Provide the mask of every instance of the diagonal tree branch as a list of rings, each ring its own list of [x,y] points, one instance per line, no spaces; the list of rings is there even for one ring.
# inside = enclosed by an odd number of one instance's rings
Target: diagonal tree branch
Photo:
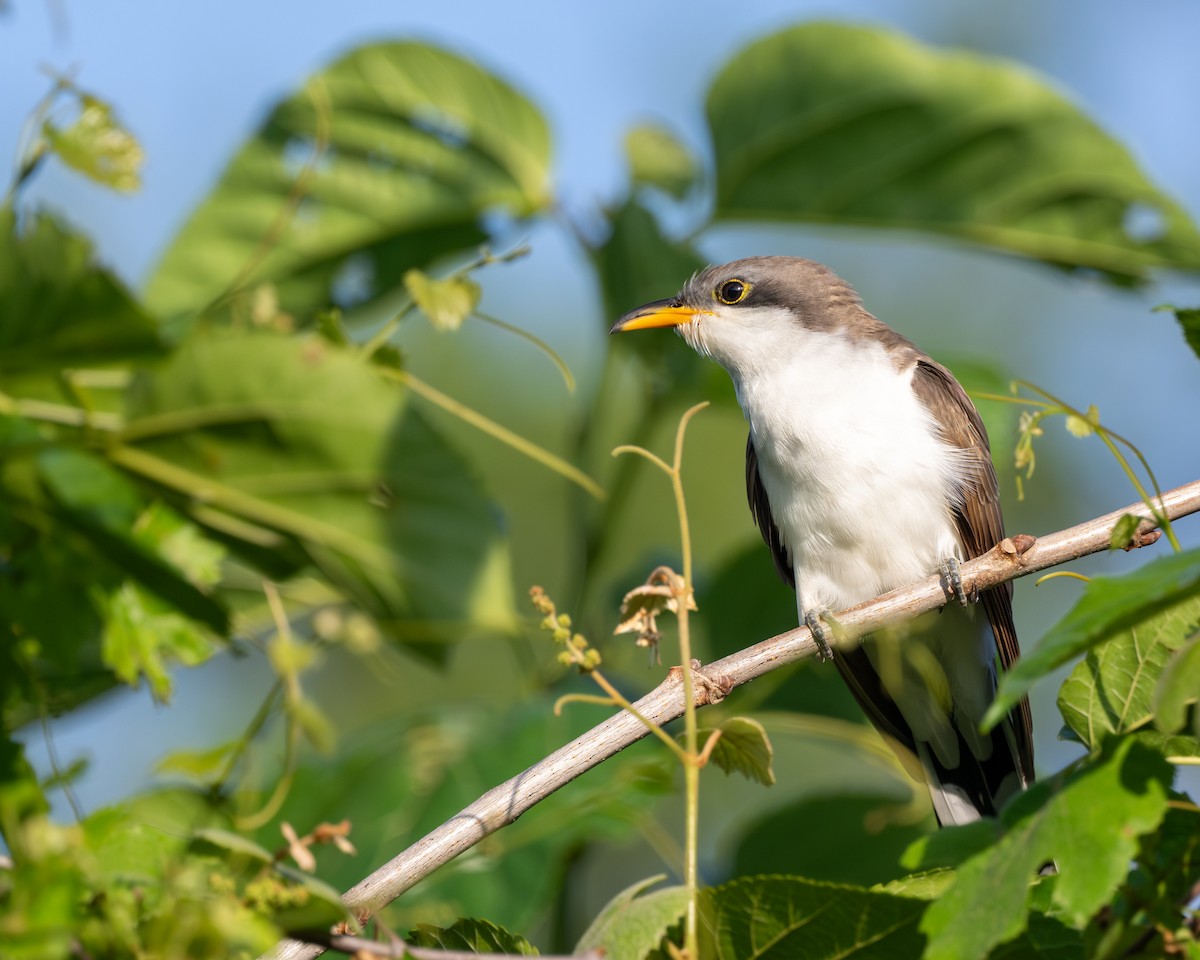
[[[516,776],[494,788],[350,889],[343,898],[349,909],[360,916],[376,912],[432,872],[504,826],[566,784],[648,734],[646,725],[623,710]],[[1131,545],[1139,547],[1154,543],[1159,536],[1145,504],[1139,503],[1038,539],[1024,534],[1008,538],[986,555],[960,565],[964,586],[968,594],[1109,548],[1112,529],[1127,513],[1144,518]],[[719,702],[734,688],[786,664],[815,655],[818,650],[807,627],[800,627],[756,644],[697,669],[696,705]],[[838,613],[835,620],[851,636],[860,636],[884,626],[937,608],[947,603],[947,593],[936,575]],[[672,668],[664,682],[633,704],[640,714],[659,725],[675,720],[685,711],[680,669]],[[1162,510],[1171,521],[1200,511],[1200,484],[1200,479],[1166,492],[1161,499]],[[272,954],[279,960],[302,960],[320,955],[322,946],[285,939]]]

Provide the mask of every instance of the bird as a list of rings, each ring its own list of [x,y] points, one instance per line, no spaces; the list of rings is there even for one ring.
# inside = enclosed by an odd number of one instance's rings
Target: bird
[[[985,427],[969,397],[950,371],[867,311],[855,290],[826,266],[799,257],[757,256],[709,267],[692,276],[676,296],[645,304],[622,315],[609,333],[672,326],[689,346],[727,370],[748,425],[745,471],[749,508],[782,579],[795,589],[799,621],[809,626],[821,652],[831,659],[862,709],[916,781],[926,783],[938,825],[961,825],[996,815],[1005,802],[1033,782],[1032,717],[1027,699],[986,734],[979,725],[994,696],[999,671],[1010,668],[1019,655],[1009,582],[966,597],[958,564],[987,552],[1004,537],[998,486]],[[855,643],[830,642],[833,613],[937,573],[959,602],[925,618],[925,629],[882,633]]]

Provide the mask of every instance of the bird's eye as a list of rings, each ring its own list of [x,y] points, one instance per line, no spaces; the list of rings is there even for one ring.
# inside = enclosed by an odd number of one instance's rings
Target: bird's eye
[[[746,298],[750,291],[750,284],[740,279],[731,279],[722,283],[715,292],[718,300],[723,304],[732,305],[740,302]]]

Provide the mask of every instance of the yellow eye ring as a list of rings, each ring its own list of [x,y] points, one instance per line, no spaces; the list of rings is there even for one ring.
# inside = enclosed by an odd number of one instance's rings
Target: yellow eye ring
[[[751,284],[739,278],[731,278],[721,283],[714,291],[714,298],[725,305],[732,305],[743,301],[749,294],[751,290]]]

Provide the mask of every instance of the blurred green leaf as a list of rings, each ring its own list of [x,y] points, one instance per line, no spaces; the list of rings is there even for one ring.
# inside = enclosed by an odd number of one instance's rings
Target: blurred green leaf
[[[696,159],[683,143],[667,130],[657,124],[640,124],[629,130],[625,137],[624,145],[632,182],[636,185],[653,185],[679,200],[685,196],[697,180],[699,166]]]
[[[116,190],[130,193],[140,188],[140,171],[145,155],[135,137],[117,121],[111,106],[93,95],[79,92],[79,114],[70,126],[61,129],[50,120],[43,122],[43,133],[50,146],[66,165],[95,181]]]
[[[1127,150],[1046,82],[1018,65],[963,52],[941,52],[880,28],[817,22],[778,32],[745,48],[717,75],[706,103],[716,162],[716,219],[820,222],[923,230],[1000,248],[1068,268],[1093,268],[1118,281],[1141,280],[1153,266],[1200,270],[1200,235],[1184,210],[1150,183]]]
[[[139,536],[135,528],[144,505],[141,495],[129,480],[97,456],[67,447],[52,447],[38,456],[39,473],[48,490],[63,512],[63,517],[78,529],[115,566],[180,612],[222,635],[229,630],[229,615],[223,605],[200,589],[164,557],[146,535]],[[136,625],[128,618],[140,615],[133,607],[145,607],[131,594],[122,601],[122,616],[130,627]]]
[[[481,954],[501,953],[510,955],[535,956],[539,953],[524,937],[514,934],[487,920],[463,918],[448,927],[437,927],[426,924],[419,925],[408,934],[407,942],[414,946],[433,948],[449,951],[463,951]]]
[[[338,754],[325,759],[307,758],[297,772],[293,787],[279,817],[297,825],[348,819],[354,823],[353,840],[359,855],[322,862],[321,875],[335,886],[346,887],[500,783],[538,761],[595,723],[595,714],[581,709],[555,719],[550,697],[518,697],[518,701],[500,715],[495,707],[465,709],[443,704],[436,712],[423,710],[368,732],[360,732]],[[584,845],[630,836],[655,802],[671,789],[672,762],[627,752],[582,777],[414,888],[391,908],[393,928],[439,916],[480,915],[511,930],[527,930],[559,892],[569,865]],[[274,820],[255,836],[268,847],[279,834]]]
[[[214,637],[130,581],[112,593],[98,597],[98,605],[104,620],[101,642],[103,660],[120,680],[134,687],[142,677],[146,678],[155,699],[165,703],[170,697],[172,689],[169,667],[170,661],[177,661],[185,666],[195,666],[207,660],[221,648]]]
[[[270,851],[239,834],[230,831],[214,828],[207,828],[195,831],[193,838],[197,844],[210,846],[230,853],[237,854],[262,863],[270,864],[274,863],[274,857]]]
[[[468,277],[455,275],[444,279],[433,278],[416,269],[405,272],[403,279],[404,286],[418,307],[436,329],[452,331],[458,329],[479,303],[481,292],[480,286]]]
[[[998,839],[1001,831],[998,823],[990,818],[959,826],[948,826],[922,836],[904,851],[901,863],[909,870],[927,870],[948,867],[955,867],[986,849]]]
[[[772,766],[773,750],[769,739],[761,723],[751,718],[743,717],[732,717],[724,720],[716,727],[701,726],[698,731],[699,742],[703,747],[711,736],[719,732],[719,736],[710,755],[710,759],[727,774],[739,773],[750,780],[768,786],[775,783],[775,774]]]
[[[687,891],[685,887],[673,886],[647,893],[647,889],[660,883],[665,877],[660,876],[637,882],[624,890],[611,899],[594,919],[575,947],[576,955],[600,949],[607,960],[643,960],[657,950],[670,930],[681,922],[687,907]]]
[[[239,741],[230,741],[208,749],[172,751],[158,761],[155,767],[157,773],[178,775],[204,782],[214,781],[225,768],[234,751],[239,745]]]
[[[1138,529],[1142,522],[1142,518],[1132,514],[1124,514],[1118,520],[1116,524],[1114,524],[1110,539],[1110,549],[1125,549],[1129,548]]]
[[[113,274],[95,264],[91,243],[45,212],[28,215],[19,232],[12,206],[0,205],[0,374],[76,365],[98,366],[127,358],[152,355],[161,350],[156,324]]]
[[[1186,637],[1200,625],[1200,596],[1194,596],[1146,619],[1095,646],[1072,671],[1060,689],[1057,703],[1065,721],[1089,749],[1096,750],[1107,735],[1133,730],[1150,722],[1159,706],[1155,704],[1156,690],[1171,677],[1172,654],[1184,644]],[[1192,690],[1192,697],[1200,690],[1199,681]],[[1179,726],[1162,728],[1173,733]]]
[[[1138,846],[1137,838],[1155,829],[1167,810],[1167,793],[1174,773],[1164,758],[1129,738],[1113,738],[1099,757],[1069,774],[1057,785],[1044,780],[1016,798],[1001,812],[1005,835],[996,843],[960,865],[955,883],[930,907],[920,926],[930,939],[924,958],[932,959],[986,956],[993,947],[1019,935],[1027,926],[1031,881],[1044,863],[1055,861],[1059,871],[1052,898],[1065,922],[1080,927],[1109,900],[1127,875]]]
[[[821,881],[869,885],[898,878],[903,872],[899,861],[906,848],[929,829],[925,817],[913,823],[910,811],[893,796],[856,794],[848,792],[830,796],[806,797],[749,825],[737,843],[734,872],[737,876],[787,873]],[[794,838],[782,844],[783,837]]]
[[[1172,653],[1171,657],[1157,678],[1157,688],[1154,692],[1154,709],[1156,716],[1156,724],[1163,732],[1174,733],[1182,729],[1186,720],[1188,706],[1195,703],[1200,696],[1200,632],[1189,637],[1185,643]],[[1200,611],[1195,620],[1200,621]],[[1200,599],[1196,606],[1200,610]]]
[[[1118,633],[1134,628],[1142,621],[1168,608],[1189,601],[1200,587],[1200,550],[1191,550],[1160,558],[1118,578],[1096,577],[1089,582],[1084,594],[1069,613],[1053,627],[1036,647],[1022,657],[1014,667],[1002,675],[996,698],[984,719],[984,725],[989,727],[1000,721],[1038,678]]]
[[[610,231],[606,241],[590,250],[600,284],[606,328],[625,312],[644,303],[675,295],[691,275],[707,264],[690,244],[665,237],[653,215],[637,200],[631,198],[608,212]],[[732,391],[707,389],[728,379],[719,367],[684,346],[665,330],[628,333],[612,338],[612,350],[632,350],[646,366],[642,376],[657,406],[671,396],[693,399],[706,393],[715,399],[733,396]]]
[[[394,637],[437,659],[444,655],[444,643],[470,628],[509,630],[514,622],[505,548],[495,516],[469,467],[409,404],[406,392],[382,380],[368,362],[317,337],[287,338],[263,332],[226,331],[192,342],[163,367],[145,373],[131,388],[125,446],[110,449],[109,456],[119,465],[167,489],[200,525],[212,526],[221,515],[284,535],[304,550],[312,564]],[[239,553],[246,546],[233,527],[222,525],[226,540]]]
[[[794,877],[751,877],[702,891],[701,903],[701,955],[712,960],[757,960],[769,957],[833,960],[840,958],[879,960],[921,956],[923,941],[916,924],[926,905],[920,900]]]
[[[396,287],[404,271],[479,245],[486,237],[479,218],[498,208],[523,217],[548,205],[549,134],[539,111],[516,90],[467,59],[422,43],[394,42],[361,46],[310,79],[304,89],[280,103],[229,164],[219,183],[174,240],[147,285],[147,302],[167,318],[196,313],[221,298],[269,282],[275,285],[282,310],[304,317],[336,301],[346,305],[374,298]]]

